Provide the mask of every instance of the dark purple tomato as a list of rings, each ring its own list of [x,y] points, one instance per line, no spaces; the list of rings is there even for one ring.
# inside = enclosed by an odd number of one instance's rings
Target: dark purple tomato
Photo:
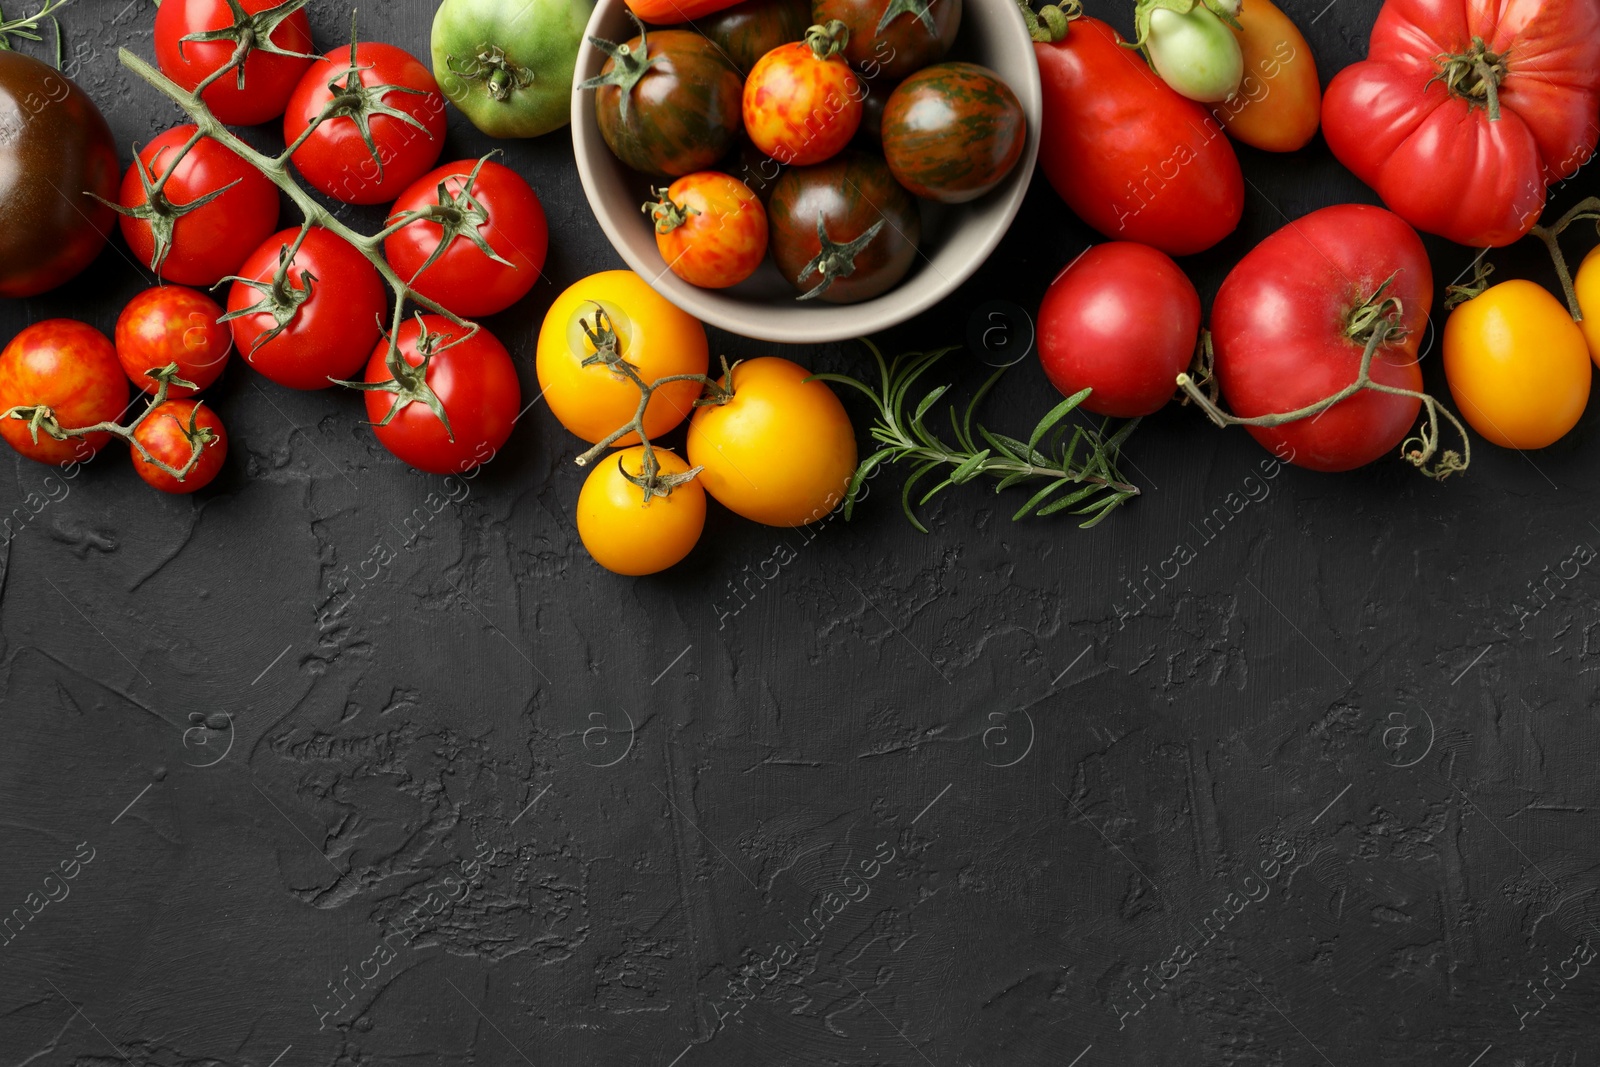
[[[962,0],[811,0],[812,20],[820,25],[838,19],[849,29],[850,39],[843,54],[871,85],[879,80],[891,86],[913,72],[944,57],[952,45],[961,22]]]
[[[925,67],[900,84],[886,102],[882,123],[882,146],[887,163],[897,181],[915,195],[944,203],[962,203],[982,195],[1006,177],[1022,155],[1027,127],[1020,103],[1008,85],[989,69],[961,61]]]
[[[757,148],[746,138],[741,137],[737,146],[720,168],[724,172],[736,177],[754,192],[764,205],[769,201],[773,190],[784,168]]]
[[[810,0],[745,0],[740,3],[700,19],[692,27],[718,47],[742,75],[747,75],[758,59],[780,45],[802,40],[811,23]]]
[[[904,279],[916,257],[921,224],[915,202],[894,179],[883,160],[862,151],[848,150],[822,164],[786,169],[776,184],[768,207],[769,247],[780,272],[801,294],[800,299],[819,299],[831,303],[854,303],[880,295]]]
[[[36,295],[60,285],[83,270],[101,250],[117,216],[102,200],[116,202],[121,175],[111,130],[91,99],[71,80],[51,66],[14,51],[0,49],[0,297],[21,298]]]
[[[882,136],[882,122],[886,104],[892,93],[894,87],[889,84],[873,84],[863,99],[862,118],[854,142],[857,146],[881,152]]]
[[[609,56],[600,74],[579,87],[595,89],[596,118],[601,135],[617,158],[634,170],[656,177],[677,177],[710,168],[731,150],[741,128],[742,78],[716,45],[696,32],[660,29],[647,35],[641,23],[639,36],[619,46],[609,42],[595,42]]]

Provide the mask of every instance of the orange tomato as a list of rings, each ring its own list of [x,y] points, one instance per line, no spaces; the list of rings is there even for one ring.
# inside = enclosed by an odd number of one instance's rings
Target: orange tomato
[[[640,389],[626,373],[597,360],[585,366],[584,361],[597,353],[591,332],[614,337],[617,351],[645,383],[678,374],[706,374],[709,364],[708,340],[702,323],[666,300],[633,271],[617,270],[596,273],[573,284],[555,299],[542,324],[536,349],[536,372],[544,401],[567,430],[594,444],[630,421],[639,405]],[[690,414],[703,384],[690,380],[669,383],[655,390],[644,417],[645,432],[651,439],[674,428]],[[619,446],[638,444],[638,434],[630,433],[615,443]]]
[[[668,26],[687,22],[732,6],[740,0],[626,0],[627,7],[644,22],[656,25]]]
[[[764,357],[736,363],[731,372],[732,400],[700,407],[691,421],[687,439],[688,462],[703,469],[699,479],[714,498],[738,515],[768,525],[797,527],[823,518],[841,503],[858,460],[854,431],[841,401],[823,381],[809,380],[808,370],[780,357]]]
[[[682,176],[665,190],[657,190],[658,200],[642,205],[654,221],[657,246],[667,266],[679,277],[693,285],[705,288],[726,288],[745,280],[759,267],[765,256],[768,242],[767,214],[759,198],[742,182],[726,174],[706,171]]]
[[[1533,449],[1550,445],[1576,426],[1590,394],[1592,370],[1585,338],[1564,306],[1544,288],[1528,280],[1513,280],[1495,286],[1456,308],[1449,317],[1442,337],[1444,366],[1450,390],[1461,414],[1483,437],[1504,448]]]
[[[1588,252],[1574,279],[1574,285],[1583,319],[1580,325],[1592,358],[1600,366],[1600,246]]]
[[[581,540],[596,562],[617,574],[635,576],[659,572],[679,562],[693,549],[703,530],[706,511],[705,491],[696,479],[675,486],[667,496],[653,495],[646,501],[643,489],[626,478],[623,474],[641,475],[645,452],[642,446],[603,456],[586,479],[577,504],[576,522]],[[653,448],[661,474],[681,474],[690,469],[683,459],[665,449]]]
[[[1212,111],[1235,140],[1273,153],[1295,151],[1309,142],[1318,130],[1321,106],[1321,91],[1315,60],[1308,44],[1292,20],[1269,0],[1245,0],[1236,17],[1243,31],[1235,30],[1244,56],[1245,75],[1238,94]]]
[[[828,28],[816,26],[807,31],[807,40],[778,46],[757,61],[745,82],[742,101],[743,119],[747,135],[754,146],[781,165],[808,166],[825,161],[841,151],[853,138],[862,121],[864,89],[840,51],[849,34],[837,21]]]

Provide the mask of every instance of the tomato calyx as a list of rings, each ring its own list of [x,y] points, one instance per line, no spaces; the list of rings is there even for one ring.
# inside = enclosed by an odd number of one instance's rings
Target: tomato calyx
[[[902,14],[911,14],[927,31],[931,35],[937,37],[938,32],[931,13],[931,8],[935,0],[890,0],[874,31],[880,34],[897,17]]]
[[[142,159],[138,145],[134,144],[133,163],[145,200],[143,204],[127,207],[92,193],[87,194],[121,215],[147,223],[153,239],[153,250],[150,266],[159,280],[164,263],[172,248],[176,224],[181,218],[219,198],[243,180],[239,178],[183,204],[175,203],[163,192],[168,180],[175,174],[184,158],[205,136],[199,127],[167,164],[160,178],[155,178]],[[159,151],[152,162],[160,164]]]
[[[374,239],[379,240],[417,221],[436,223],[442,229],[439,239],[433,250],[411,276],[408,283],[413,283],[437,261],[459,236],[466,238],[488,259],[517,270],[517,266],[495,251],[479,229],[490,221],[489,211],[472,193],[482,167],[493,156],[500,153],[498,149],[488,153],[477,161],[457,193],[451,193],[448,188],[449,176],[438,183],[436,202],[402,214]]]
[[[514,90],[526,90],[534,84],[536,77],[535,71],[516,63],[508,57],[502,47],[485,43],[479,46],[477,53],[463,62],[451,53],[446,55],[446,66],[453,74],[465,80],[482,82],[487,93],[492,99],[501,102],[509,100]]]
[[[843,21],[835,19],[823,24],[813,25],[806,30],[803,40],[817,61],[824,61],[842,52],[847,45],[850,37],[849,29]],[[931,16],[928,23],[931,31]]]
[[[427,382],[427,374],[432,358],[439,353],[471,337],[476,330],[475,325],[462,337],[441,341],[443,335],[429,332],[422,313],[417,312],[418,334],[415,340],[415,348],[420,358],[416,365],[412,365],[403,355],[394,337],[390,337],[385,366],[391,377],[387,381],[365,382],[331,379],[334,383],[363,391],[380,391],[395,394],[388,412],[374,426],[381,427],[389,425],[399,412],[414,402],[424,403],[444,427],[448,440],[454,444],[455,439],[446,411],[438,395]]]
[[[1218,427],[1239,426],[1275,427],[1317,416],[1365,389],[1385,394],[1418,398],[1424,408],[1426,419],[1401,445],[1401,456],[1428,477],[1440,482],[1470,466],[1471,440],[1459,419],[1428,393],[1387,385],[1371,378],[1371,364],[1378,351],[1388,343],[1400,341],[1409,333],[1402,322],[1403,302],[1388,292],[1398,271],[1346,314],[1344,333],[1348,339],[1363,346],[1358,373],[1354,381],[1329,396],[1292,411],[1243,418],[1220,409],[1214,395],[1208,396],[1193,370],[1178,374],[1176,384]],[[1441,416],[1453,426],[1463,442],[1462,452],[1451,449],[1439,450]],[[1210,372],[1210,337],[1203,334],[1201,345],[1204,356],[1197,356],[1196,366],[1202,374]]]
[[[886,220],[881,218],[855,239],[842,244],[833,241],[827,233],[824,214],[818,212],[817,229],[820,249],[817,255],[802,267],[796,279],[798,284],[814,273],[821,277],[821,282],[798,296],[796,300],[808,300],[816,298],[828,290],[837,279],[848,277],[856,270],[856,258],[876,237],[886,224]]]
[[[194,470],[203,451],[218,438],[209,428],[197,426],[194,420],[200,406],[196,404],[188,429],[180,428],[191,446],[191,454],[181,467],[171,466],[152,454],[134,433],[150,415],[166,402],[169,390],[175,386],[197,391],[195,384],[178,376],[180,366],[174,361],[162,367],[148,369],[145,374],[158,384],[143,412],[125,426],[113,421],[106,421],[83,427],[62,427],[48,405],[22,405],[0,412],[0,418],[27,422],[31,439],[37,445],[40,433],[59,441],[102,433],[121,437],[150,464],[181,482]]]
[[[219,324],[258,314],[270,314],[274,320],[274,326],[256,337],[245,357],[249,360],[257,350],[283,332],[299,313],[301,305],[310,299],[317,279],[310,271],[302,269],[298,285],[289,279],[288,272],[303,241],[310,230],[310,225],[302,227],[293,244],[280,248],[277,267],[270,281],[233,276],[225,277],[217,283],[238,282],[255,289],[263,298],[255,304],[226,313],[218,318]]]
[[[331,97],[284,154],[290,157],[324,122],[341,117],[350,119],[357,129],[377,169],[377,179],[381,182],[383,175],[383,160],[373,137],[370,124],[373,117],[382,116],[392,118],[426,134],[427,126],[410,113],[386,104],[383,99],[390,93],[427,96],[426,90],[391,84],[364,85],[361,72],[372,68],[359,63],[356,14],[352,11],[349,64],[325,84]]]
[[[1444,308],[1451,310],[1480,296],[1490,288],[1488,280],[1495,270],[1494,266],[1480,258],[1474,265],[1474,274],[1470,281],[1460,284],[1453,284],[1447,287]]]
[[[1036,13],[1033,9],[1029,0],[1017,0],[1032,42],[1045,44],[1056,43],[1068,36],[1071,22],[1083,16],[1081,0],[1061,0],[1057,3],[1045,5]]]
[[[243,90],[246,84],[245,64],[253,52],[258,53],[313,60],[318,56],[284,49],[271,39],[282,24],[306,5],[307,0],[288,0],[253,14],[246,13],[238,0],[225,0],[235,20],[230,26],[188,34],[178,39],[178,51],[182,56],[185,43],[233,42],[235,48],[229,61],[198,84],[193,92],[199,94],[231,70],[236,71],[236,88]]]
[[[1439,71],[1424,86],[1424,91],[1435,82],[1443,82],[1449,93],[1467,101],[1474,107],[1485,106],[1491,121],[1498,121],[1501,116],[1499,89],[1508,72],[1507,60],[1510,53],[1492,53],[1481,36],[1473,36],[1471,48],[1467,52],[1455,54],[1444,53],[1434,58]]]
[[[598,89],[604,86],[616,86],[620,91],[619,109],[622,120],[626,122],[629,117],[631,98],[634,88],[650,69],[655,66],[661,56],[649,56],[646,26],[630,9],[627,13],[639,30],[637,49],[626,43],[618,44],[591,35],[589,42],[613,60],[612,69],[590,78],[579,84],[578,89]]]
[[[686,223],[690,215],[700,214],[696,209],[679,204],[670,199],[668,187],[652,187],[651,191],[658,200],[645,202],[640,208],[651,220],[657,234],[668,234]]]

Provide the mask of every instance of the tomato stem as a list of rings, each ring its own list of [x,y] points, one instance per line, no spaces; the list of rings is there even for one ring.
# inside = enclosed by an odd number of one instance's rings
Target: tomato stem
[[[1065,38],[1070,30],[1070,22],[1083,16],[1081,0],[1060,0],[1055,4],[1044,5],[1036,14],[1028,0],[1017,0],[1032,40],[1037,43],[1055,43]]]
[[[446,55],[446,67],[456,76],[469,81],[482,81],[489,96],[496,101],[503,102],[508,101],[514,90],[523,90],[532,86],[537,76],[533,71],[516,63],[509,58],[502,47],[485,43],[480,45],[476,54],[463,63],[453,55]]]
[[[1491,53],[1482,36],[1473,36],[1470,50],[1460,54],[1443,53],[1434,58],[1439,71],[1424,85],[1424,90],[1436,81],[1442,81],[1451,94],[1466,100],[1474,106],[1486,106],[1490,121],[1498,121],[1501,116],[1499,89],[1508,72],[1507,53]]]
[[[1548,227],[1534,225],[1529,232],[1544,243],[1552,259],[1572,317],[1577,322],[1582,322],[1584,318],[1570,269],[1560,248],[1559,239],[1575,222],[1588,220],[1597,222],[1597,232],[1600,232],[1600,197],[1589,197],[1575,205],[1564,215]]]
[[[843,21],[835,19],[823,24],[813,25],[806,30],[803,40],[818,61],[824,61],[835,55],[842,53],[848,43],[850,36],[849,29]]]

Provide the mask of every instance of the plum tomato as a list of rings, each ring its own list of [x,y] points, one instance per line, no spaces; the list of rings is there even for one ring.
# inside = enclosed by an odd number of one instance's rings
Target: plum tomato
[[[782,274],[801,294],[799,299],[819,298],[829,303],[852,303],[878,296],[903,280],[916,258],[921,223],[915,202],[894,179],[883,159],[858,150],[849,150],[818,166],[787,169],[776,184],[768,206],[770,250]]]
[[[746,0],[695,22],[695,28],[715,44],[743,76],[747,75],[761,57],[781,45],[802,40],[812,21],[809,0]]]
[[[719,172],[700,172],[679,178],[669,188],[656,190],[657,200],[645,203],[642,208],[653,220],[658,250],[673,273],[693,285],[705,288],[725,288],[746,280],[764,260],[768,241],[767,214],[759,198],[743,182]]]
[[[384,239],[385,258],[416,292],[460,316],[472,318],[504,311],[530,291],[538,279],[548,251],[548,225],[540,201],[528,182],[508,167],[486,159],[451,162],[421,177],[402,193],[392,209],[388,224],[393,227],[406,212],[420,212],[419,216]]]
[[[623,360],[646,384],[673,374],[705,375],[709,365],[709,349],[704,325],[663,297],[633,271],[617,270],[596,273],[573,284],[557,297],[543,320],[537,344],[536,374],[545,403],[568,431],[593,444],[631,421],[641,396],[638,386],[615,363]],[[700,382],[685,379],[656,388],[644,415],[645,432],[652,440],[687,419],[703,387]],[[631,432],[614,443],[620,446],[640,443]]]
[[[37,406],[49,407],[57,426],[69,429],[116,421],[128,405],[129,385],[111,341],[91,326],[74,320],[50,319],[30,325],[17,334],[0,353],[0,413]],[[41,431],[34,441],[27,421],[0,414],[0,435],[20,454],[41,462],[59,464],[85,460],[107,444],[112,435],[102,432],[64,440],[53,439]]]
[[[824,382],[810,378],[807,369],[780,357],[762,357],[737,363],[718,383],[732,397],[697,408],[686,439],[689,464],[703,468],[700,478],[709,494],[738,515],[766,525],[797,527],[823,518],[842,502],[858,460],[855,434],[841,401]]]
[[[1038,352],[1046,377],[1066,397],[1088,388],[1093,390],[1080,406],[1091,412],[1122,419],[1154,414],[1174,395],[1176,376],[1187,368],[1195,352],[1201,321],[1201,303],[1194,285],[1168,255],[1147,246],[1129,242],[1113,242],[1091,247],[1065,267],[1048,288],[1038,318]]]
[[[637,446],[602,456],[584,482],[577,504],[576,525],[584,546],[599,565],[619,575],[634,576],[656,573],[677,564],[693,549],[703,530],[706,512],[705,490],[695,478],[675,485],[667,495],[647,492],[627,476],[642,477],[646,450]],[[657,447],[652,449],[661,475],[681,475],[689,472],[689,465],[673,452]]]
[[[627,166],[648,176],[673,178],[712,167],[733,148],[740,129],[741,75],[716,45],[699,34],[688,30],[660,30],[649,34],[640,22],[638,36],[621,45],[594,39],[594,44],[609,55],[600,74],[580,84],[579,89],[595,89],[595,120],[606,146]]]
[[[375,204],[390,201],[433,166],[441,153],[446,130],[445,101],[430,70],[410,54],[388,43],[353,43],[347,48],[336,49],[313,63],[305,72],[288,103],[283,130],[285,143],[295,147],[291,158],[298,172],[315,188],[342,203]],[[313,121],[326,112],[327,117],[312,128]]]
[[[200,444],[201,450],[195,464],[181,479],[147,460],[137,447],[131,449],[134,470],[151,487],[170,494],[192,493],[212,482],[220,471],[227,454],[228,438],[222,421],[208,405],[197,399],[165,400],[144,416],[133,432],[134,439],[157,460],[181,471],[194,455],[194,443]]]
[[[885,160],[897,181],[915,195],[943,203],[962,203],[983,195],[1010,174],[1023,152],[1027,124],[1020,104],[1010,87],[992,71],[973,63],[956,62],[936,64],[918,71],[896,87],[885,104],[880,135]]]
[[[226,0],[165,0],[157,9],[154,25],[154,51],[160,71],[188,92],[232,62],[238,48],[247,48],[245,63],[209,84],[201,98],[216,119],[228,125],[258,125],[280,116],[313,55],[309,22],[304,9],[286,11],[282,0],[234,0],[238,11]]]
[[[1294,22],[1269,0],[1251,0],[1236,13],[1240,28],[1234,31],[1242,50],[1245,72],[1238,95],[1213,111],[1234,139],[1265,151],[1290,152],[1305,146],[1317,132],[1320,123],[1321,89],[1314,53]]]
[[[382,339],[371,354],[364,380],[366,410],[380,444],[412,468],[439,475],[460,474],[490,460],[507,441],[521,409],[520,386],[511,357],[502,344],[484,328],[460,328],[441,315],[421,314],[403,323],[395,339],[402,366],[389,365],[390,341]]]
[[[177,363],[177,377],[192,382],[195,388],[169,384],[168,398],[175,399],[193,396],[213,383],[225,368],[233,343],[228,324],[219,321],[224,311],[209,296],[189,288],[171,285],[147,289],[130,300],[118,317],[114,334],[117,357],[131,381],[146,392],[154,394],[160,386],[147,372]]]
[[[1443,365],[1451,393],[1464,419],[1489,441],[1510,449],[1538,449],[1552,444],[1573,428],[1583,414],[1591,389],[1592,367],[1584,335],[1565,307],[1544,288],[1530,281],[1517,279],[1498,284],[1458,305],[1449,316],[1442,337]]]
[[[962,0],[812,0],[812,20],[823,25],[835,19],[843,23],[850,33],[843,53],[848,62],[876,87],[882,83],[884,91],[917,70],[942,59],[951,48],[962,20]]]
[[[840,152],[855,135],[862,118],[862,98],[868,91],[840,53],[850,33],[840,21],[809,27],[803,41],[783,45],[767,53],[755,64],[744,84],[742,102],[744,129],[755,147],[783,165],[807,166],[823,162]]]
[[[310,228],[301,240],[301,230],[285,229],[266,240],[245,261],[228,294],[226,315],[237,349],[245,362],[274,382],[295,389],[320,389],[357,374],[381,335],[388,293],[376,268],[363,255],[338,236],[322,228]]]
[[[210,286],[232,273],[277,225],[279,202],[278,188],[251,165],[210,137],[201,137],[184,153],[184,148],[198,131],[193,124],[167,130],[141,149],[123,179],[120,196],[121,231],[135,257],[164,280],[197,286]],[[149,193],[170,169],[163,188],[152,200]]]

